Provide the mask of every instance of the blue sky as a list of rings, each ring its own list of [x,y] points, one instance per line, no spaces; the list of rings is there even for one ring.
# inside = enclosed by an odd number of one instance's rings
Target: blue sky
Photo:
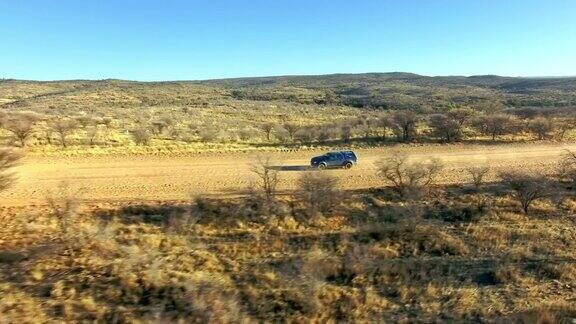
[[[459,75],[492,74],[515,76],[576,76],[576,1],[572,0],[354,0],[256,0],[252,1],[216,0],[138,0],[0,0],[0,78],[34,79],[38,80],[115,78],[137,80],[182,80],[273,75],[318,74],[403,71],[429,75]]]

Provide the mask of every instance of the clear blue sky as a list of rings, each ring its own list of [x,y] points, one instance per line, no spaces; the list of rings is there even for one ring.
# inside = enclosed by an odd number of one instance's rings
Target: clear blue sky
[[[576,75],[576,0],[289,0],[156,0],[0,0],[0,78],[35,79],[39,80],[116,78],[136,80],[175,80],[274,75],[403,71],[429,75],[458,75],[491,74],[522,76]]]

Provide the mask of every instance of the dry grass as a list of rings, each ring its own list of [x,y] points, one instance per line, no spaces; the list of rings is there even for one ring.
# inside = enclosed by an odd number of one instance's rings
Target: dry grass
[[[410,202],[388,200],[380,193],[358,195],[320,220],[306,218],[306,203],[295,198],[278,199],[276,215],[262,217],[247,199],[220,200],[198,199],[188,205],[82,206],[65,231],[59,224],[62,207],[55,212],[38,209],[3,209],[0,248],[0,290],[3,296],[0,308],[4,317],[17,321],[193,321],[197,322],[264,321],[489,321],[533,321],[548,319],[568,321],[575,316],[576,244],[575,219],[568,207],[548,208],[541,206],[531,215],[521,215],[510,200],[498,201],[498,192],[485,191],[484,197],[451,190],[445,196]],[[473,219],[442,217],[451,208],[460,213],[464,204],[476,209],[481,200],[484,207]],[[72,206],[64,200],[58,206]],[[572,206],[570,197],[564,206]]]

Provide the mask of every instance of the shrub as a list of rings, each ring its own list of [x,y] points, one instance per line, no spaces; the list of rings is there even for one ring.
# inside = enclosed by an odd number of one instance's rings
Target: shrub
[[[475,119],[472,124],[475,129],[482,134],[487,135],[491,137],[493,141],[499,136],[516,133],[517,129],[517,124],[515,120],[512,116],[504,114],[492,114],[482,116]]]
[[[6,116],[2,121],[2,127],[12,133],[20,143],[21,147],[26,146],[27,139],[31,136],[34,131],[34,127],[36,123],[40,120],[39,116],[35,114],[23,113],[14,113]]]
[[[12,174],[8,173],[8,171],[15,166],[21,157],[20,155],[12,151],[3,149],[4,150],[0,150],[0,191],[6,190],[8,188],[13,184],[14,178]]]
[[[290,139],[291,140],[293,141],[296,133],[298,132],[299,128],[296,124],[290,123],[285,123],[283,126],[283,127],[287,132]]]
[[[393,152],[378,162],[378,174],[383,177],[387,184],[392,186],[393,190],[405,198],[415,198],[419,197],[428,190],[430,186],[434,183],[443,166],[440,160],[436,159],[431,159],[425,162],[409,161],[409,157],[406,153],[400,152]]]
[[[391,128],[398,138],[405,142],[409,142],[413,140],[416,134],[416,128],[417,116],[415,112],[411,111],[396,111],[392,116],[391,121]]]
[[[549,138],[555,127],[554,123],[549,119],[541,117],[534,119],[530,121],[528,125],[528,129],[540,140],[544,139]]]
[[[149,144],[151,140],[151,135],[147,129],[145,128],[138,128],[131,131],[131,135],[133,140],[136,145],[149,145]]]
[[[524,171],[513,171],[509,172],[504,172],[500,174],[503,184],[515,193],[513,195],[520,204],[524,213],[528,214],[531,204],[536,200],[548,197],[552,192],[553,188],[550,181],[546,177],[534,175]]]
[[[572,188],[576,188],[576,153],[568,150],[566,150],[557,166],[557,175],[561,182],[562,181],[568,182],[571,184]]]
[[[456,120],[452,118],[446,114],[432,114],[428,120],[428,125],[432,128],[431,135],[440,139],[446,142],[458,141],[462,138],[461,130]]]
[[[95,142],[99,135],[99,130],[97,125],[92,125],[94,126],[88,126],[86,129],[86,134],[89,141],[90,146],[92,146],[96,143]]]
[[[340,127],[340,138],[343,142],[348,143],[350,140],[352,136],[352,129],[350,126],[346,125]]]
[[[261,125],[261,128],[263,132],[264,132],[266,136],[266,140],[269,142],[271,139],[271,135],[274,129],[274,124],[272,123],[265,123]]]
[[[491,169],[487,166],[473,166],[466,169],[466,170],[470,175],[475,188],[479,189],[483,182],[484,178],[488,173]]]
[[[487,211],[485,205],[481,204],[476,205],[455,202],[453,203],[440,203],[427,213],[427,217],[432,218],[437,218],[447,222],[471,222],[476,220],[480,218]]]
[[[74,132],[78,128],[78,124],[76,120],[72,119],[59,119],[53,120],[50,124],[50,126],[58,135],[61,144],[64,148],[67,147],[67,140],[68,136]]]
[[[332,211],[339,201],[340,193],[337,187],[338,185],[338,179],[323,172],[304,172],[298,180],[298,185],[296,193],[297,198],[302,202],[309,217],[313,217],[319,213],[328,213]]]
[[[277,186],[279,181],[278,176],[278,170],[274,168],[273,164],[270,157],[263,158],[261,156],[251,167],[250,169],[253,174],[257,176],[257,189],[262,195],[264,199],[265,205],[269,208],[273,206],[275,201],[276,191]]]
[[[208,127],[201,129],[198,134],[202,141],[207,142],[213,141],[217,139],[219,134],[217,129],[213,127]]]
[[[308,128],[302,128],[304,129],[299,129],[295,135],[294,133],[294,137],[304,143],[311,143],[315,136],[314,131],[315,130]]]

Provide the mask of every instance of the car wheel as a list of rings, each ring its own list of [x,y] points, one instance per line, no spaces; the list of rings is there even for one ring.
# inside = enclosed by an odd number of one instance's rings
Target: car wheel
[[[351,169],[353,165],[351,162],[348,162],[344,165],[345,169]]]
[[[319,164],[317,168],[320,170],[325,170],[326,168],[326,164],[322,163],[320,164]]]

